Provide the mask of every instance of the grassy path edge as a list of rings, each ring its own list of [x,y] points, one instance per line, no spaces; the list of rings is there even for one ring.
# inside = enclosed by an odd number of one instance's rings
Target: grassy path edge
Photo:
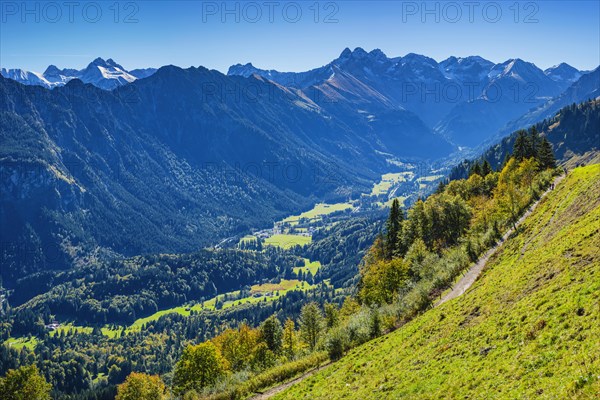
[[[249,400],[265,400],[270,398],[296,384],[306,379],[325,368],[329,366],[333,362],[329,361],[324,364],[317,367],[289,381],[279,385],[273,387],[264,392],[250,398]]]
[[[477,261],[453,287],[452,290],[442,297],[434,306],[434,308],[465,293],[475,282],[487,264],[487,262],[491,256],[495,253],[514,232],[514,228],[511,227],[498,242],[497,244],[490,249],[481,257]],[[533,203],[523,215],[519,219],[515,224],[517,228],[521,225],[524,220],[532,213],[540,202],[553,190],[551,185],[540,197],[537,201]],[[554,179],[552,184],[555,188],[567,175],[563,174]]]

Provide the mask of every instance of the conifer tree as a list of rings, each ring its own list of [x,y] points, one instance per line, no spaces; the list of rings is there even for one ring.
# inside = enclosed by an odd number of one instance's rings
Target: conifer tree
[[[478,162],[476,160],[469,172],[469,176],[476,174],[481,176],[482,174],[481,168]]]
[[[529,152],[529,148],[527,134],[525,130],[518,130],[517,137],[515,141],[513,151],[513,155],[516,160],[520,162],[527,157]]]
[[[485,160],[483,161],[481,169],[482,177],[484,177],[491,173],[492,172],[492,168],[490,164],[487,160]]]
[[[538,157],[537,156],[541,169],[550,169],[556,167],[556,162],[552,146],[548,140],[544,137],[541,142],[539,146]]]
[[[399,244],[398,237],[400,232],[402,228],[402,223],[404,219],[404,215],[397,198],[392,201],[391,209],[387,223],[386,244],[386,257],[390,259],[398,252],[399,248]]]
[[[537,130],[535,126],[531,126],[529,130],[528,140],[527,147],[526,158],[530,158],[532,157],[537,158],[538,154],[539,146],[539,135]]]

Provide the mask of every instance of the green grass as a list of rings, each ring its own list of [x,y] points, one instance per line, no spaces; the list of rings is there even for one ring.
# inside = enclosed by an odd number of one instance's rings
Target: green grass
[[[161,310],[147,317],[137,319],[132,325],[127,328],[127,331],[139,331],[144,324],[157,320],[161,317],[168,314],[175,313],[185,316],[191,315],[192,311],[196,312],[200,312],[204,310],[215,310],[216,300],[223,302],[222,309],[225,309],[246,304],[253,304],[263,301],[274,301],[289,291],[294,290],[307,290],[315,288],[315,285],[311,285],[303,281],[295,280],[287,280],[283,279],[278,283],[267,283],[259,285],[255,285],[251,287],[251,295],[238,299],[225,301],[225,294],[221,294],[202,303],[198,303],[193,305],[185,305]],[[228,297],[238,297],[241,291],[235,291],[227,293]],[[255,292],[261,295],[258,297],[254,296]],[[85,328],[91,332],[91,328]]]
[[[323,216],[339,211],[343,211],[348,209],[352,209],[353,205],[350,203],[340,203],[332,204],[318,203],[310,210],[300,214],[301,215],[287,217],[282,221],[285,223],[289,223],[292,225],[296,225],[300,219],[306,219],[313,220],[318,219]]]
[[[225,295],[222,294],[208,300],[203,303],[200,302],[193,305],[185,305],[162,310],[161,310],[147,317],[138,319],[127,329],[134,330],[138,330],[146,323],[157,320],[164,315],[175,313],[185,316],[190,316],[192,311],[196,312],[200,312],[204,310],[214,310],[217,299],[223,301]],[[238,291],[228,293],[229,296],[238,296],[240,292]],[[234,303],[232,302],[224,302],[224,308],[227,303]]]
[[[385,202],[378,202],[378,204],[381,208],[382,207],[390,208],[392,203],[394,199],[397,199],[399,202],[401,207],[404,207],[405,203],[405,201],[410,197],[404,196],[400,196],[388,200]]]
[[[93,327],[85,326],[74,325],[71,323],[62,325],[58,328],[48,333],[51,337],[59,334],[62,332],[67,333],[71,332],[91,334],[93,330]],[[119,337],[121,332],[121,328],[114,329],[109,327],[102,327],[101,330],[103,335],[110,338],[114,338]]]
[[[284,234],[277,234],[265,239],[265,245],[276,246],[285,249],[289,249],[297,245],[302,246],[307,244],[311,242],[312,238],[309,236],[298,235]]]
[[[402,172],[398,173],[389,173],[382,175],[380,183],[375,183],[370,194],[375,196],[387,194],[391,188],[395,183],[401,182],[412,176],[414,174],[411,172]]]
[[[444,177],[444,175],[432,175],[428,176],[419,177],[416,182],[433,182],[440,179]]]
[[[294,273],[297,274],[301,271],[304,273],[306,273],[310,271],[313,276],[316,275],[317,272],[321,266],[321,265],[320,261],[316,261],[312,262],[308,259],[304,258],[305,265],[302,267],[294,267],[293,270]]]
[[[36,337],[32,337],[28,338],[24,337],[20,337],[18,338],[10,338],[5,341],[4,344],[14,349],[19,350],[23,348],[27,348],[29,350],[33,350],[35,346],[36,346],[38,342]]]
[[[355,348],[340,361],[275,397],[279,399],[447,399],[576,399],[597,398],[600,388],[600,236],[600,164],[576,169],[542,201],[520,228],[489,261],[487,268],[467,293],[423,314],[396,331]]]
[[[255,236],[251,235],[247,235],[243,237],[242,237],[238,243],[239,244],[256,242],[257,240],[257,238]]]

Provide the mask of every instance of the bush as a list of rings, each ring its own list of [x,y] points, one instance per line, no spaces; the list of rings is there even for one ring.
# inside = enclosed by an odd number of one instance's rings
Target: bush
[[[364,343],[370,339],[370,311],[366,308],[362,308],[359,312],[351,316],[348,322],[347,326],[347,330],[349,341],[353,347]]]
[[[326,339],[326,344],[325,344],[330,360],[336,361],[343,357],[344,353],[349,349],[349,342],[348,335],[345,329],[337,327],[331,330],[328,335]]]

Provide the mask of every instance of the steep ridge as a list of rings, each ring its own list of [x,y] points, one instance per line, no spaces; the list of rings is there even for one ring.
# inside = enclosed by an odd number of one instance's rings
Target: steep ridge
[[[304,399],[379,398],[593,398],[600,391],[600,344],[597,339],[600,334],[600,311],[598,307],[600,288],[600,254],[597,250],[600,246],[600,164],[575,169],[543,200],[521,227],[492,258],[480,278],[468,293],[427,312],[396,331],[353,350],[346,357],[274,398]]]
[[[464,294],[476,281],[486,266],[489,260],[504,243],[515,231],[514,227],[511,227],[502,237],[497,244],[478,259],[475,263],[452,288],[447,294],[443,295],[441,299],[435,304],[436,307],[446,302]],[[546,195],[552,191],[552,187],[556,186],[564,179],[565,175],[560,175],[553,181],[552,186],[545,191],[536,202],[532,204],[529,208],[519,219],[514,225],[517,229],[531,214]]]

